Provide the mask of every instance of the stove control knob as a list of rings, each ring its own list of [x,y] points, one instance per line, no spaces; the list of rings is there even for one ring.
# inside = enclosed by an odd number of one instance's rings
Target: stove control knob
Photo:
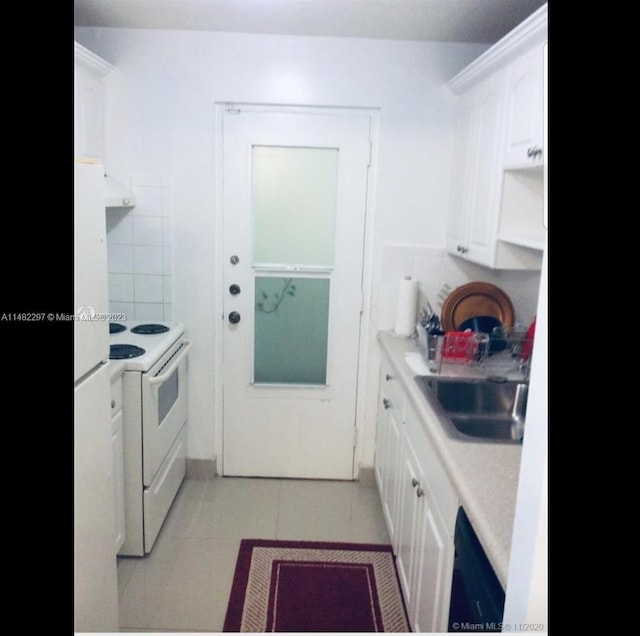
[[[239,313],[235,311],[234,311],[229,314],[228,319],[229,317],[229,322],[233,324],[236,324],[240,322],[241,317]]]
[[[229,287],[229,291],[232,295],[236,295],[240,293],[241,290],[238,284],[233,284]]]

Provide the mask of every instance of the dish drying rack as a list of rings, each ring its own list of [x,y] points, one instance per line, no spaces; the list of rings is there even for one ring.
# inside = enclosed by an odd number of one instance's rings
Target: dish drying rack
[[[533,337],[528,336],[526,331],[519,327],[494,329],[492,333],[487,334],[469,331],[462,332],[456,331],[429,333],[425,326],[419,323],[416,326],[418,347],[427,364],[431,366],[437,361],[438,370],[445,369],[447,365],[463,365],[469,367],[480,367],[490,375],[505,375],[514,370],[527,377],[533,343]]]

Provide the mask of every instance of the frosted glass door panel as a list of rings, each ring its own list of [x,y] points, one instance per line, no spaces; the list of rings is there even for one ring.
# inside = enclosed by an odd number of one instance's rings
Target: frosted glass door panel
[[[329,299],[330,280],[323,278],[289,278],[258,276],[256,281],[255,335],[254,348],[254,382],[268,384],[326,385]]]
[[[337,183],[338,149],[321,148],[253,146],[252,154],[253,264],[272,264],[296,266],[313,266],[332,267],[334,260],[334,238]]]

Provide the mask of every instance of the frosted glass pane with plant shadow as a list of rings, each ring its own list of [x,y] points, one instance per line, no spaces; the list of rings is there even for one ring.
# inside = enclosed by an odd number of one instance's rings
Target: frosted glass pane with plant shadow
[[[329,300],[330,280],[322,278],[281,277],[257,276],[255,287],[254,383],[285,384],[326,385]]]

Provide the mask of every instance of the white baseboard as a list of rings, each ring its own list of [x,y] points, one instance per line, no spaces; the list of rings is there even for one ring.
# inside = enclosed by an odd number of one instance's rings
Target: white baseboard
[[[373,466],[366,466],[360,465],[359,467],[358,480],[361,486],[368,487],[376,487],[375,475],[375,471]]]
[[[215,478],[218,476],[217,469],[217,457],[213,457],[212,459],[191,459],[187,458],[186,463],[186,477],[190,479],[199,480],[210,480]]]

